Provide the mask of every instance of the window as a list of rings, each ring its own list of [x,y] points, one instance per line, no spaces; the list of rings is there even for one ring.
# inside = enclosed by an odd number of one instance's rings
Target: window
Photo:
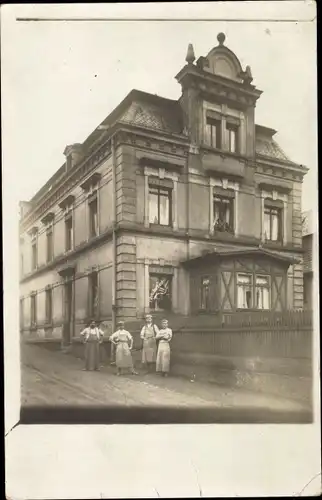
[[[172,204],[172,189],[158,186],[149,186],[149,222],[152,224],[157,224],[170,226],[172,222],[172,212],[171,208]]]
[[[208,310],[209,308],[209,293],[210,281],[209,277],[205,276],[206,277],[201,277],[200,294],[200,309],[203,310]]]
[[[282,209],[278,207],[271,206],[268,200],[265,200],[264,211],[264,235],[266,240],[273,241],[282,241]]]
[[[210,146],[214,148],[221,149],[221,121],[219,120],[214,119],[210,118],[207,118],[206,127],[207,125],[207,136],[209,143]]]
[[[234,217],[233,202],[233,198],[218,195],[214,195],[213,202],[213,208],[214,230],[219,231],[234,232],[234,223],[233,221]]]
[[[89,275],[89,314],[90,318],[97,318],[99,310],[98,311],[99,301],[99,296],[98,291],[99,293],[98,284],[98,273],[95,271]]]
[[[90,237],[94,237],[98,235],[98,210],[97,193],[96,193],[91,197],[89,201],[89,227]]]
[[[30,297],[31,301],[31,326],[36,325],[37,319],[37,307],[36,298],[36,294],[32,294]]]
[[[20,300],[20,329],[23,329],[24,325],[24,300],[22,297]]]
[[[51,226],[50,228],[48,228],[46,233],[47,247],[47,262],[51,262],[53,258],[53,230]]]
[[[36,270],[37,268],[38,255],[37,246],[37,242],[35,239],[32,243],[32,270]]]
[[[65,218],[65,250],[68,251],[72,250],[73,246],[73,220],[72,215],[69,215],[69,216]]]
[[[24,257],[22,252],[20,255],[20,270],[22,276],[24,273]]]
[[[52,321],[52,289],[50,288],[48,289],[46,289],[45,294],[46,294],[45,299],[45,303],[46,319],[46,323],[50,324]]]
[[[270,276],[255,275],[253,280],[253,274],[243,274],[241,273],[237,275],[237,308],[242,309],[270,309]]]
[[[253,307],[252,294],[252,275],[242,274],[237,274],[237,308],[248,309]]]
[[[270,292],[269,277],[265,276],[256,276],[255,280],[256,286],[255,292],[256,296],[256,308],[259,309],[269,309],[270,307]]]
[[[155,274],[150,274],[149,292],[150,292],[149,296],[150,308],[155,311],[166,311],[171,310],[172,304],[172,294],[171,285],[172,277],[170,276]]]
[[[228,148],[229,152],[236,153],[238,150],[238,127],[234,125],[230,124],[227,124],[228,142]]]

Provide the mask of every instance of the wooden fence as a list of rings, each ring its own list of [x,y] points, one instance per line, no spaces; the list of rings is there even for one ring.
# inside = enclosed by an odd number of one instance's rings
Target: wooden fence
[[[228,314],[210,319],[201,318],[199,326],[192,321],[180,328],[173,328],[172,352],[187,352],[201,354],[210,354],[226,356],[288,358],[312,358],[312,312],[300,310],[298,311],[285,311],[280,313],[264,312],[244,312],[232,314]]]

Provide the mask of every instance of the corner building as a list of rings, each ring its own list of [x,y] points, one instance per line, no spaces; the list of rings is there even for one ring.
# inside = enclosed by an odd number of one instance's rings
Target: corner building
[[[177,101],[133,90],[84,142],[67,146],[65,150],[66,162],[30,201],[21,203],[20,247],[21,251],[21,329],[24,336],[61,339],[67,346],[92,316],[112,327],[120,317],[133,326],[148,312],[173,319],[205,314],[233,313],[240,310],[282,310],[303,308],[303,275],[301,209],[301,187],[307,168],[290,160],[273,139],[276,131],[255,123],[255,106],[262,92],[254,86],[250,67],[243,69],[236,55],[225,46],[225,35],[219,33],[217,46],[206,56],[195,60],[193,47],[189,46],[185,65],[176,76],[183,92]]]

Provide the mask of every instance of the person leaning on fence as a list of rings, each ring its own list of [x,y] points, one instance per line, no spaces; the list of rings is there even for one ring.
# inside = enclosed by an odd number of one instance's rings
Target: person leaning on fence
[[[100,345],[103,340],[104,333],[101,329],[96,326],[96,321],[92,320],[88,327],[85,328],[80,334],[83,339],[85,346],[85,366],[82,370],[91,371],[99,371],[100,355]]]
[[[121,375],[125,370],[129,371],[133,374],[137,374],[133,366],[133,361],[131,352],[133,345],[133,337],[128,331],[124,329],[124,321],[118,321],[118,330],[110,336],[109,340],[116,346],[116,357],[117,375]]]
[[[169,372],[170,368],[170,342],[172,338],[172,330],[168,326],[168,321],[164,319],[161,324],[162,326],[155,338],[159,341],[156,363],[156,371],[161,373],[162,376],[167,376]]]
[[[141,330],[140,337],[143,341],[142,352],[142,364],[147,366],[148,372],[152,371],[153,364],[155,363],[156,357],[157,346],[156,339],[156,335],[160,332],[157,326],[153,324],[152,316],[147,314],[146,318],[146,323]]]

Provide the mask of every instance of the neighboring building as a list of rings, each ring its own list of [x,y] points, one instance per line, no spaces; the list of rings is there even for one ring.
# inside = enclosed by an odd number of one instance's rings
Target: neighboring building
[[[243,70],[238,59],[224,44],[225,37],[220,33],[217,46],[194,63],[193,47],[189,46],[185,65],[176,76],[183,92],[178,101],[133,90],[84,142],[65,147],[66,162],[31,200],[22,204],[21,237],[21,328],[25,333],[42,337],[62,337],[67,345],[91,317],[110,322],[122,317],[129,322],[137,321],[149,310],[156,315],[187,315],[244,309],[269,309],[276,311],[291,308],[303,308],[303,282],[301,212],[301,193],[303,177],[308,169],[289,160],[274,139],[275,130],[255,124],[255,106],[262,92],[253,85],[250,67]]]
[[[304,275],[303,286],[304,298],[303,296],[304,304],[304,308],[311,310],[313,309],[313,268],[312,264],[313,258],[313,240],[314,236],[313,223],[313,214],[311,210],[309,211],[303,212],[302,220],[303,226],[303,238],[302,242],[304,254],[303,261],[303,267]]]

